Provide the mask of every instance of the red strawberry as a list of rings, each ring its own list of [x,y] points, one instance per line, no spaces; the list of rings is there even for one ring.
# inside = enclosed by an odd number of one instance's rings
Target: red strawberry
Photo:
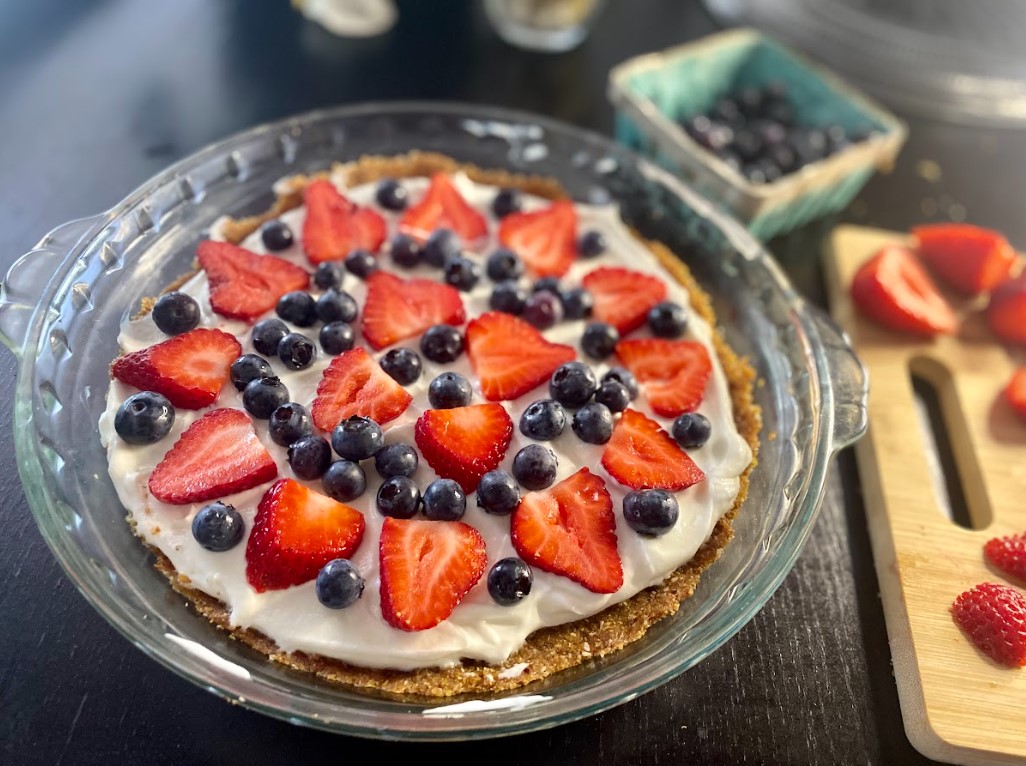
[[[503,312],[488,312],[470,322],[466,334],[467,352],[473,368],[479,379],[483,395],[491,401],[515,399],[546,381],[559,366],[576,358],[576,353],[572,347],[547,341],[538,330],[524,320]]]
[[[348,558],[357,550],[363,538],[365,527],[364,516],[355,509],[316,492],[292,479],[280,479],[265,493],[259,504],[245,552],[247,581],[258,592],[283,589],[313,580],[324,565],[337,558]]]
[[[986,316],[993,332],[1001,339],[1009,343],[1026,344],[1026,271],[1019,276],[996,287],[991,294]]]
[[[919,256],[934,273],[952,287],[966,294],[973,294],[988,291],[1007,278],[1017,259],[1015,252],[1005,237],[998,232],[966,224],[947,223],[913,227],[912,232],[917,241]]]
[[[854,278],[851,290],[854,303],[868,317],[892,329],[922,335],[953,334],[958,327],[954,312],[911,251],[904,247],[887,246],[860,267]]]
[[[582,281],[584,288],[590,292],[594,300],[593,315],[595,319],[615,326],[622,337],[645,324],[648,312],[654,306],[666,298],[667,292],[665,283],[657,277],[622,268],[600,267],[587,274]]]
[[[992,539],[985,544],[984,549],[985,558],[993,565],[1005,573],[1026,581],[1026,533],[1021,533]]]
[[[477,529],[462,522],[450,521],[406,520],[385,517],[380,535],[379,556],[382,614],[387,623],[400,630],[417,631],[429,629],[448,618],[485,571],[487,559],[485,543]]]
[[[303,226],[302,241],[304,250],[311,263],[316,264],[327,261],[344,259],[352,250],[365,249],[376,253],[386,236],[386,225],[384,219],[375,211],[357,206],[340,193],[330,181],[319,178],[307,186],[304,193],[306,216]]]
[[[503,405],[492,403],[439,410],[427,410],[417,419],[414,438],[426,461],[439,476],[456,480],[467,493],[474,492],[483,474],[498,467],[504,456],[512,437],[513,424]]]
[[[992,583],[983,583],[959,595],[952,606],[953,619],[977,648],[998,663],[1010,667],[1026,667],[1026,599],[1016,590],[1008,586]]]
[[[217,329],[197,328],[147,348],[121,356],[112,363],[111,372],[116,379],[140,389],[154,391],[167,397],[174,406],[186,409],[200,409],[215,402],[222,387],[229,379],[231,363],[242,354],[242,349],[235,337]]]
[[[573,202],[563,200],[552,203],[549,207],[532,212],[509,214],[500,223],[498,235],[501,242],[521,256],[529,270],[536,276],[552,276],[563,277],[577,258],[576,231],[577,218]]]
[[[309,285],[309,274],[303,269],[287,261],[272,255],[260,255],[230,243],[209,241],[199,243],[197,255],[201,268],[207,273],[210,289],[210,301],[213,311],[225,317],[249,321],[274,308],[279,298],[287,292],[306,289]]]
[[[601,478],[582,468],[576,473],[547,490],[525,494],[513,515],[511,526],[512,543],[519,555],[530,564],[546,571],[566,577],[597,593],[615,593],[623,584],[622,564],[618,552],[611,498]]]
[[[706,386],[712,372],[712,364],[707,349],[698,342],[677,340],[651,339],[621,340],[616,346],[616,356],[638,379],[649,403],[656,413],[668,417],[695,410],[703,399]]]
[[[421,241],[425,241],[436,228],[447,228],[456,233],[463,242],[471,242],[487,235],[487,224],[483,216],[467,203],[453,183],[450,177],[442,173],[438,173],[431,177],[430,186],[421,201],[406,210],[399,223],[400,231]]]
[[[371,418],[380,425],[392,420],[402,414],[412,401],[412,396],[380,367],[378,363],[362,348],[357,347],[334,358],[324,372],[311,407],[311,414],[314,424],[323,431],[331,431],[343,420],[355,415]]]
[[[162,502],[178,505],[208,501],[252,488],[275,478],[278,472],[275,462],[256,435],[251,418],[239,410],[222,408],[207,413],[187,428],[153,471],[148,481],[148,488],[152,495]]]
[[[1026,420],[1026,368],[1019,368],[1015,372],[1004,393],[1007,400],[1020,417]]]
[[[620,484],[636,490],[655,488],[671,490],[682,490],[703,480],[704,474],[693,461],[667,433],[654,421],[633,409],[626,409],[623,413],[603,451],[601,464]]]
[[[428,280],[419,279],[403,280],[386,272],[376,271],[366,281],[368,290],[363,312],[362,328],[364,336],[374,349],[379,350],[402,340],[419,335],[432,326],[438,324],[461,325],[465,320],[465,311],[458,291],[451,286]]]

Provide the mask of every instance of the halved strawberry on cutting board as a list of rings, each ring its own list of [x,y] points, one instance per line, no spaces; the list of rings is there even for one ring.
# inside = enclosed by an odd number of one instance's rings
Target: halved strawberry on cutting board
[[[649,310],[666,298],[667,290],[665,283],[656,276],[618,267],[600,267],[588,273],[582,280],[583,287],[592,295],[594,303],[593,318],[615,326],[622,337],[645,324]]]
[[[418,336],[433,325],[440,324],[461,325],[467,316],[459,293],[454,287],[429,280],[419,279],[404,280],[386,272],[376,271],[367,278],[367,295],[363,309],[362,326],[364,337],[376,351],[403,340]]]
[[[404,520],[385,517],[382,526],[379,547],[379,560],[382,614],[388,624],[403,631],[419,631],[434,627],[449,617],[473,586],[479,581],[485,570],[487,559],[485,541],[473,526],[456,521]]]
[[[235,337],[217,329],[197,328],[144,349],[121,356],[112,363],[111,370],[113,377],[129,385],[163,394],[174,406],[186,409],[200,409],[214,403],[221,389],[229,380],[231,363],[242,354],[241,346]]]
[[[566,577],[597,593],[614,593],[623,585],[622,562],[618,553],[612,501],[603,481],[586,468],[582,469],[549,489],[525,494],[513,514],[511,525],[512,542],[519,555],[530,564],[545,571]]]
[[[632,409],[626,409],[614,427],[612,435],[604,448],[601,463],[608,473],[621,484],[635,490],[658,488],[675,491],[682,490],[703,480],[704,474],[687,454],[655,421]]]
[[[577,215],[573,203],[567,200],[559,200],[542,209],[530,212],[513,213],[504,217],[500,224],[498,235],[501,242],[520,256],[531,273],[539,277],[550,276],[563,277],[577,258]]]
[[[513,434],[513,423],[503,406],[495,403],[438,410],[427,410],[417,420],[414,431],[415,440],[428,465],[441,477],[455,480],[468,493],[475,491],[482,475],[497,468],[505,455]]]
[[[1008,278],[1017,260],[1017,255],[1007,239],[999,232],[967,224],[945,223],[913,227],[912,233],[917,242],[917,251],[921,259],[933,273],[953,288],[963,293],[972,295],[990,290]]]
[[[258,254],[227,242],[217,242],[208,240],[200,243],[197,250],[197,260],[208,277],[211,307],[215,313],[228,318],[250,321],[274,308],[279,298],[287,292],[306,289],[309,285],[309,275],[304,269],[276,256]]]
[[[669,417],[693,411],[702,403],[707,384],[712,372],[712,363],[707,349],[700,343],[694,341],[657,339],[631,339],[618,342],[614,351],[620,361],[636,376],[651,407],[658,414]]]
[[[1004,282],[993,290],[986,311],[986,317],[993,332],[1003,341],[1016,344],[1026,344],[1026,271],[1015,278]]]
[[[554,371],[564,363],[576,359],[576,352],[572,347],[547,341],[536,328],[525,321],[504,312],[487,312],[468,323],[466,335],[467,352],[474,370],[479,379],[483,395],[490,401],[509,400],[515,399],[548,380]]]
[[[371,209],[358,206],[340,193],[329,180],[319,179],[309,183],[304,192],[306,211],[302,234],[303,248],[311,264],[344,259],[354,250],[361,249],[376,253],[386,236],[386,224],[381,215]]]
[[[403,413],[412,401],[411,394],[382,369],[378,363],[362,348],[358,347],[345,352],[334,358],[324,371],[311,407],[311,416],[315,426],[323,431],[331,431],[343,420],[356,415],[371,418],[380,425],[389,422]]]
[[[150,493],[160,501],[177,505],[201,502],[216,499],[252,488],[275,478],[278,472],[275,462],[257,436],[250,417],[240,410],[222,408],[207,413],[186,429],[150,475],[148,486]]]
[[[421,200],[407,209],[402,216],[399,223],[400,231],[420,241],[426,240],[435,229],[445,228],[455,232],[463,243],[471,243],[487,234],[487,224],[485,218],[465,200],[453,182],[451,177],[443,173],[437,173],[431,177],[429,187]]]
[[[1004,392],[1006,399],[1016,413],[1026,422],[1026,367],[1016,369]]]
[[[259,504],[245,552],[247,581],[258,592],[283,589],[313,580],[324,565],[337,558],[350,558],[362,542],[366,524],[364,517],[359,511],[312,490],[292,479],[282,479],[275,483],[264,495]]]

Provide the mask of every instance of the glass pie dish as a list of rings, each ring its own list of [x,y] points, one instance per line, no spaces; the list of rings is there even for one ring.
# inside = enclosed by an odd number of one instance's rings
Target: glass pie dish
[[[816,519],[829,459],[865,431],[866,375],[843,335],[823,314],[800,297],[751,234],[669,174],[602,137],[531,115],[461,104],[367,104],[317,112],[255,128],[216,144],[172,166],[107,212],[58,227],[11,267],[0,292],[0,333],[19,359],[15,400],[15,447],[26,495],[42,534],[71,579],[90,603],[137,647],[181,676],[235,703],[302,725],[369,737],[429,740],[486,738],[543,728],[590,715],[638,696],[688,669],[724,643],[760,609],[791,569]],[[553,176],[579,201],[617,201],[625,222],[681,254],[712,298],[727,342],[751,361],[763,382],[755,391],[764,419],[761,448],[748,499],[734,522],[735,538],[677,614],[658,623],[643,639],[616,653],[508,694],[427,702],[348,690],[271,662],[198,617],[152,565],[152,555],[131,532],[107,471],[106,457],[94,426],[104,406],[119,325],[150,297],[192,268],[195,245],[219,215],[256,213],[270,205],[274,180],[369,154],[397,154],[414,149],[437,151],[480,166]]]

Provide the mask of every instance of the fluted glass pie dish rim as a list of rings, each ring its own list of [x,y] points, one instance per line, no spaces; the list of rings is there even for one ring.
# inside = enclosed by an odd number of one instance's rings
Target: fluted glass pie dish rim
[[[104,214],[59,226],[10,269],[0,294],[0,332],[19,360],[14,408],[15,448],[26,496],[43,536],[72,581],[94,607],[136,646],[185,678],[229,700],[294,723],[369,737],[428,740],[484,738],[540,729],[593,714],[636,697],[685,671],[724,643],[762,607],[792,567],[816,519],[830,457],[864,432],[866,376],[844,337],[824,315],[797,295],[774,262],[744,228],[665,172],[598,135],[530,114],[473,105],[410,102],[357,105],[317,111],[254,128],[212,145],[168,168]],[[704,577],[696,596],[636,643],[610,657],[512,693],[490,695],[483,709],[439,710],[454,701],[397,700],[333,686],[275,664],[225,636],[187,608],[153,569],[146,551],[105,501],[112,492],[95,428],[68,428],[102,409],[106,365],[116,352],[116,323],[135,310],[138,299],[173,281],[191,262],[190,248],[216,213],[247,213],[267,203],[270,179],[368,153],[395,153],[413,148],[437,150],[476,164],[556,176],[578,200],[613,198],[623,203],[626,219],[644,233],[689,251],[689,264],[713,295],[728,341],[751,355],[765,384],[756,391],[768,419],[750,495],[735,524],[737,537]]]

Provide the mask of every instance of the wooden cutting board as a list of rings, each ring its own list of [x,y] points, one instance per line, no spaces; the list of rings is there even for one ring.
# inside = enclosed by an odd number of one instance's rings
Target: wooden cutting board
[[[826,252],[827,276],[835,319],[849,334],[870,375],[869,432],[856,446],[867,516],[906,732],[912,744],[927,757],[958,764],[1005,764],[1026,762],[1026,669],[1006,669],[990,661],[964,638],[951,619],[949,608],[958,594],[983,581],[1008,582],[984,562],[981,548],[990,537],[1026,530],[1026,428],[999,394],[1010,379],[1015,360],[992,336],[977,308],[962,306],[966,316],[959,337],[920,341],[879,327],[855,313],[848,290],[857,267],[885,244],[904,243],[904,234],[847,226],[836,229]],[[962,528],[946,516],[928,431],[923,428],[913,390],[913,374],[927,380],[936,390],[972,529]]]

